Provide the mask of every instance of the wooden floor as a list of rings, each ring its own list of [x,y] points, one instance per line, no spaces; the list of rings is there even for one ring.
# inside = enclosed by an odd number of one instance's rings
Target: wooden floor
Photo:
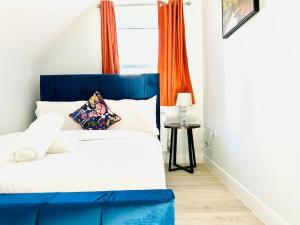
[[[227,189],[204,165],[199,165],[194,175],[182,171],[166,172],[167,180],[167,186],[174,191],[176,199],[176,225],[263,225],[254,215],[251,211],[244,206],[234,195],[234,194]]]

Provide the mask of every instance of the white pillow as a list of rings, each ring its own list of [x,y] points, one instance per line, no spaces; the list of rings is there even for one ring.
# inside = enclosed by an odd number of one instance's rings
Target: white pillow
[[[16,162],[25,162],[37,160],[42,159],[46,154],[49,148],[55,139],[60,130],[64,124],[65,118],[59,114],[55,113],[48,113],[40,117],[31,124],[28,129],[17,138],[13,146],[12,150],[13,157]]]
[[[64,153],[73,151],[77,149],[77,147],[79,136],[77,132],[75,131],[60,131],[58,135],[56,137],[54,141],[49,148],[47,152],[49,154]]]
[[[110,130],[133,130],[140,131],[157,135],[160,134],[156,126],[156,96],[148,100],[131,100],[129,99],[117,101],[113,100],[105,100],[110,109],[115,113],[121,117],[122,120],[108,128]]]
[[[65,117],[65,122],[63,126],[62,130],[82,130],[82,129],[79,124],[75,123],[73,119],[69,117],[69,114],[72,113],[86,103],[86,101],[65,102],[52,102],[38,101],[36,102],[37,106],[36,111],[35,113],[38,118],[44,114],[53,112],[58,113]]]
[[[108,128],[114,130],[134,130],[146,132],[151,133],[157,134],[158,136],[159,132],[156,126],[156,106],[157,96],[155,96],[150,99],[146,100],[133,100],[129,99],[117,101],[113,100],[105,100],[110,109],[115,113],[121,117],[121,121]],[[64,116],[66,119],[62,130],[83,130],[73,119],[69,118],[69,114],[72,113],[79,108],[84,105],[87,101],[64,102],[47,102],[37,101],[36,117],[38,117],[46,113],[53,112],[59,113]]]
[[[156,119],[156,110],[157,96],[155,96],[150,99],[146,100],[140,100],[134,101],[136,100],[130,100],[134,102],[139,110],[139,111],[145,120],[149,123],[151,127],[157,131],[157,136],[159,133],[159,132],[157,128]]]

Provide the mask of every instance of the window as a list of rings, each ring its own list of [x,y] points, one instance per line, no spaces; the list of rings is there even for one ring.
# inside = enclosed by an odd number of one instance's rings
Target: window
[[[158,48],[158,21],[157,6],[153,5],[129,6],[120,6],[116,5],[115,12],[116,10],[116,16],[118,39],[118,45],[120,65],[121,74],[157,73]]]

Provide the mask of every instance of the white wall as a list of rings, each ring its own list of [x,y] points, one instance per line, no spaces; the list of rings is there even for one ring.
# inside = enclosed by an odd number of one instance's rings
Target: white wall
[[[40,68],[38,64],[18,56],[13,56],[6,53],[0,52],[0,101],[1,105],[0,116],[1,120],[0,125],[0,134],[19,131],[23,131],[31,123],[34,118],[35,101],[39,98],[39,83],[38,78]]]
[[[71,5],[69,1],[53,0],[28,0],[0,1],[0,29],[1,33],[0,38],[0,99],[1,106],[0,115],[1,119],[0,126],[0,134],[4,133],[24,130],[34,118],[34,103],[39,96],[39,89],[40,61],[44,58],[39,56],[51,42],[52,43],[63,30],[83,11],[87,9],[91,5],[95,6],[98,1],[92,0],[73,0]],[[84,59],[89,60],[89,54]],[[81,42],[77,44],[83,45]],[[71,62],[72,56],[69,60]]]
[[[59,34],[83,11],[92,5],[96,5],[99,1],[93,0],[74,0],[70,1],[54,0],[38,0],[40,1],[32,0],[16,0],[12,1],[6,0],[0,0],[0,28],[1,32],[0,51],[5,50],[12,53],[25,56],[27,58],[39,59],[39,55],[52,41],[56,39]]]
[[[74,21],[65,32],[61,34],[57,41],[49,47],[49,50],[43,56],[44,65],[43,70],[43,74],[56,74],[93,73],[101,73],[101,54],[100,19],[99,9],[94,6],[90,8]],[[202,89],[203,91],[202,84],[202,63],[201,15],[199,12],[201,6],[199,1],[195,1],[191,7],[185,6],[186,20],[187,44],[190,67],[190,71],[196,98],[197,104],[191,111],[192,116],[196,122],[202,123]],[[183,153],[179,155],[180,161],[186,161],[188,158],[185,152],[187,152],[186,145],[186,135],[179,138],[179,152]],[[201,152],[202,146],[202,130],[195,130],[195,146],[201,161],[202,161],[202,156]],[[163,108],[162,111],[169,115],[176,114],[176,109],[172,108]]]
[[[80,15],[49,47],[42,56],[43,64],[43,74],[64,74],[97,73],[95,74],[101,73],[101,46],[100,17],[99,10],[95,4]]]
[[[261,0],[261,11],[227,40],[222,40],[221,25],[221,0],[203,0],[204,47],[205,83],[205,127],[217,130],[217,136],[213,143],[211,150],[207,152],[207,156],[259,199],[273,211],[275,216],[283,219],[276,224],[283,224],[285,219],[291,225],[300,225],[300,204],[300,162],[300,128],[300,74],[299,59],[300,47],[299,12],[300,2],[275,0],[269,1]]]

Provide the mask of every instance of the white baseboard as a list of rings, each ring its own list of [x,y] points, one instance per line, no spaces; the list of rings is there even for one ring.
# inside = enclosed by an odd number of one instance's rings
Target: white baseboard
[[[272,210],[272,209],[259,199],[245,187],[241,184],[212,160],[208,156],[204,155],[204,162],[208,168],[243,202],[261,221],[267,225],[289,225],[289,223],[284,219]]]

